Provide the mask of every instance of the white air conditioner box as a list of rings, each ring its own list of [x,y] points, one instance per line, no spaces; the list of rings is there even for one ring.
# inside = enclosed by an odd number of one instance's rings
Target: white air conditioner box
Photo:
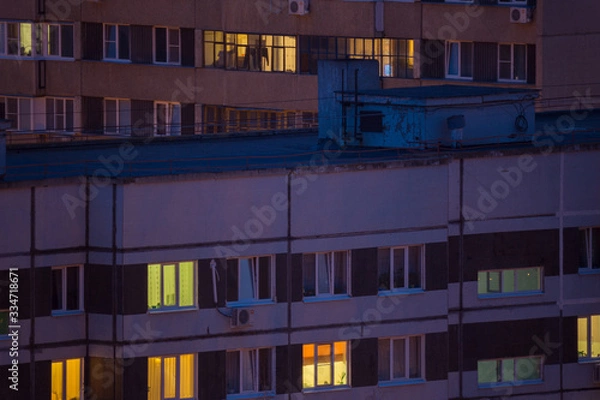
[[[510,22],[513,23],[527,23],[531,22],[531,13],[530,9],[526,8],[515,7],[511,7],[510,10]]]
[[[288,0],[288,10],[290,15],[305,15],[309,13],[309,0]]]
[[[250,326],[253,324],[254,316],[254,309],[249,309],[239,308],[241,309],[234,308],[233,310],[232,308],[231,325],[232,328],[237,328],[246,326]]]

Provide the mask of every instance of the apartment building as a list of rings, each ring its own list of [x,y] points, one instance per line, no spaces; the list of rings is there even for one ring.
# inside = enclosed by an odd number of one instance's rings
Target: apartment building
[[[310,128],[317,125],[317,64],[321,59],[376,59],[383,88],[453,83],[541,89],[541,96],[536,102],[537,111],[571,108],[571,98],[595,97],[600,85],[596,68],[600,57],[593,49],[600,47],[596,19],[600,7],[592,0],[569,2],[558,0],[381,0],[377,1],[345,0],[183,0],[176,3],[163,0],[119,2],[108,0],[29,0],[17,2],[3,0],[0,30],[0,117],[13,120],[13,130],[23,133],[32,132],[87,133],[97,135],[184,135],[209,133]]]
[[[548,135],[531,142],[480,145],[463,149],[393,149],[339,148],[330,140],[317,145],[317,133],[309,131],[232,138],[215,136],[182,137],[175,140],[135,138],[82,145],[21,146],[8,149],[6,173],[0,185],[0,223],[5,233],[0,241],[0,329],[0,397],[7,399],[116,399],[139,400],[188,399],[475,399],[591,400],[600,397],[600,191],[596,172],[600,169],[597,127],[564,136]],[[582,125],[596,120],[588,113]]]

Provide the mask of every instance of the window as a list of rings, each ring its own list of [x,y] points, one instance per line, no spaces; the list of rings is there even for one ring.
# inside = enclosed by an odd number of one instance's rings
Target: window
[[[52,269],[52,307],[53,313],[57,313],[73,311],[79,311],[83,309],[83,276],[81,266],[68,266],[66,267],[58,267]]]
[[[344,295],[349,294],[348,286],[349,272],[349,255],[347,251],[335,251],[337,252],[304,254],[302,263],[303,265],[303,291],[305,297],[321,296]]]
[[[424,252],[422,244],[414,246],[409,246],[378,249],[378,283],[380,291],[400,290],[411,289],[418,289],[422,288],[422,273]]]
[[[130,60],[130,49],[129,26],[125,25],[104,24],[104,59],[109,60]]]
[[[181,107],[179,103],[159,102],[155,102],[155,135],[162,136],[167,136],[165,135],[173,136],[181,134]]]
[[[273,390],[272,378],[273,374],[273,352],[271,348],[263,348],[259,349],[246,349],[226,352],[226,371],[227,393],[229,395],[265,392],[269,392]]]
[[[578,318],[578,355],[579,359],[595,359],[600,358],[600,315],[591,315],[593,316],[582,317]]]
[[[596,270],[600,270],[600,227],[596,227],[592,228],[579,229],[579,246],[580,250],[579,265],[580,269]]]
[[[129,135],[131,132],[131,104],[130,100],[118,99],[104,99],[104,130],[105,134],[112,134]]]
[[[451,78],[467,78],[471,79],[473,76],[473,43],[469,42],[460,42],[450,41],[446,43],[446,77]]]
[[[148,362],[148,400],[158,400],[169,399],[174,400],[195,399],[195,379],[196,373],[195,358],[193,354],[183,354],[179,355],[156,357],[149,357]]]
[[[155,63],[180,64],[180,30],[177,28],[155,27],[154,30],[154,59]]]
[[[220,31],[204,31],[204,67],[211,67],[237,70],[279,72],[296,72],[296,40],[295,36],[249,34],[243,33],[228,33]]]
[[[260,257],[242,258],[238,259],[236,267],[228,266],[235,270],[228,271],[228,279],[227,302],[253,302],[263,300],[271,301],[272,297],[274,281],[273,277],[274,273],[274,264],[272,256],[262,256]]]
[[[183,262],[179,262],[156,264],[148,264],[148,306],[149,310],[169,310],[195,306],[195,273],[196,267],[194,261],[187,261]]]
[[[510,358],[478,361],[477,371],[478,373],[478,384],[481,386],[496,386],[503,383],[508,384],[536,383],[542,379],[543,360],[543,356],[534,356],[530,357]]]
[[[1,115],[1,110],[4,109],[4,119],[11,120],[12,124],[11,129],[22,131],[30,131],[32,128],[32,102],[30,98],[7,97],[5,98],[0,97],[0,117]]]
[[[348,385],[348,368],[347,341],[321,344],[307,344],[303,345],[303,389],[322,388]]]
[[[300,63],[300,73],[317,74],[318,60],[344,59],[348,58],[359,59],[376,59],[379,63],[379,76],[386,77],[412,78],[414,65],[414,41],[410,40],[386,38],[352,38],[317,36],[300,36],[299,41]]]
[[[83,364],[82,359],[77,358],[58,361],[53,361],[51,364],[51,384],[52,400],[79,400],[83,398],[82,390],[83,390],[83,378],[82,370]]]
[[[386,339],[380,339],[378,342],[378,374],[380,382],[402,381],[413,380],[422,380],[424,375],[423,371],[424,349],[422,344],[423,340],[423,336],[409,336],[409,337]]]
[[[46,129],[50,131],[60,131],[73,132],[73,99],[50,98],[46,98]]]
[[[11,56],[20,56],[29,57],[34,55],[33,40],[33,31],[31,23],[7,22],[0,22],[0,55]]]
[[[508,269],[499,270],[478,271],[478,295],[508,294],[517,294],[522,293],[526,294],[533,293],[538,293],[542,291],[542,267],[534,267],[530,268]]]
[[[499,80],[526,82],[527,79],[526,74],[527,69],[526,64],[527,46],[524,44],[499,44],[498,49],[498,74]]]
[[[49,57],[73,58],[73,37],[74,33],[72,24],[36,24],[36,53],[38,56]]]

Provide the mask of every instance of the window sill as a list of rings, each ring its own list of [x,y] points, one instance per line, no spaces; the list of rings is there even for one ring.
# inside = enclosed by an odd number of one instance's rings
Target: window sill
[[[419,384],[423,384],[427,382],[424,379],[420,378],[414,378],[412,379],[398,380],[384,381],[380,381],[378,384],[379,387],[391,387],[408,385]]]
[[[535,385],[544,383],[543,379],[535,379],[537,380],[524,381],[502,382],[479,384],[478,383],[478,387],[481,389],[492,389],[500,387],[522,386],[525,385]]]
[[[332,386],[315,388],[311,388],[303,389],[302,391],[304,394],[321,393],[325,392],[338,391],[350,389],[350,385],[341,385],[337,386]]]
[[[272,299],[267,299],[265,300],[247,300],[232,302],[228,302],[227,301],[226,306],[230,308],[241,308],[254,306],[269,305],[275,304],[275,301]]]
[[[487,299],[508,298],[528,297],[535,296],[540,296],[545,293],[541,291],[531,291],[529,292],[518,292],[504,293],[482,294],[478,294],[478,299]]]
[[[578,363],[581,364],[595,364],[599,362],[600,362],[600,354],[599,357],[581,357],[578,359]]]
[[[167,309],[148,309],[148,314],[155,314],[172,313],[183,312],[196,311],[199,309],[195,306],[190,307],[173,308]]]
[[[497,82],[499,83],[518,84],[527,84],[527,80],[522,80],[504,79],[498,79]]]
[[[445,80],[464,81],[473,81],[473,77],[469,77],[453,76],[446,75],[445,78]]]
[[[334,295],[332,296],[317,296],[305,297],[303,298],[303,302],[308,303],[312,303],[325,302],[334,301],[347,300],[351,298],[351,296],[347,295]]]
[[[129,59],[117,59],[107,58],[103,58],[102,61],[107,62],[121,64],[132,64],[132,61]]]
[[[407,289],[384,290],[379,291],[378,294],[380,296],[396,296],[420,294],[424,294],[426,292],[421,288],[411,288]]]
[[[245,393],[239,394],[227,394],[226,398],[228,399],[226,400],[240,400],[244,399],[265,398],[271,398],[275,397],[275,392],[271,391],[266,391],[268,392]]]
[[[76,315],[80,315],[84,314],[84,310],[54,310],[51,312],[51,316],[55,317],[70,316]]]
[[[593,275],[600,274],[600,268],[579,268],[578,270],[578,274],[583,275]]]

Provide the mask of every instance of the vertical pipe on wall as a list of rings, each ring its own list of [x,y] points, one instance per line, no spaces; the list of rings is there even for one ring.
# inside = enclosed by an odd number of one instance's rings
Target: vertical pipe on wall
[[[458,259],[459,279],[459,299],[458,322],[458,341],[457,345],[458,359],[459,391],[459,398],[463,398],[463,317],[463,293],[464,271],[464,218],[463,214],[464,200],[464,159],[460,158],[459,179],[459,255]]]
[[[292,317],[291,313],[292,309],[292,258],[291,235],[291,190],[292,170],[289,170],[287,177],[287,197],[288,201],[287,214],[287,255],[286,260],[287,280],[286,284],[287,290],[287,344],[288,348],[287,367],[287,374],[288,379],[292,380],[292,365],[290,357],[291,340],[292,326]],[[287,395],[288,400],[291,400],[291,389]]]
[[[112,231],[111,233],[112,237],[111,242],[112,264],[112,281],[111,285],[112,289],[112,336],[113,358],[113,382],[116,382],[113,386],[113,398],[116,399],[122,398],[122,396],[117,397],[117,352],[117,302],[118,298],[117,293],[117,278],[116,255],[116,184],[113,183],[112,188]]]
[[[559,194],[559,305],[559,343],[564,343],[563,314],[564,312],[564,231],[564,152],[560,152]],[[560,399],[562,400],[564,395],[563,390],[564,377],[563,376],[564,371],[563,367],[564,357],[564,345],[559,346],[560,385]]]

